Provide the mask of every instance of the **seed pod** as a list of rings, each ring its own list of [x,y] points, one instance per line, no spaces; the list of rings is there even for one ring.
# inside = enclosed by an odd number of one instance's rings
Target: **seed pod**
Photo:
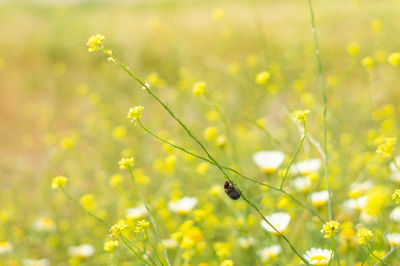
[[[240,194],[236,189],[233,184],[232,185],[229,181],[225,181],[224,185],[224,189],[226,193],[231,199],[236,200],[240,198]]]

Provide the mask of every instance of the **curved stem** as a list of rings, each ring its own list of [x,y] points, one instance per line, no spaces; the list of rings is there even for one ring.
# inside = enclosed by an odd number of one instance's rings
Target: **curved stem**
[[[261,182],[255,179],[242,174],[238,171],[230,167],[222,166],[225,169],[234,173],[247,180],[262,186],[264,186],[281,193],[293,201],[306,210],[311,214],[319,219],[323,223],[325,222],[319,215],[316,211],[310,208],[302,203],[293,196],[281,188],[279,188],[269,184]],[[182,151],[192,156],[205,161],[215,166],[215,163],[208,159],[202,156],[196,154],[182,147],[172,143],[162,138],[158,135],[153,132],[142,124],[141,120],[138,120],[138,124],[149,134],[159,140],[167,144],[172,147]]]
[[[307,129],[306,128],[306,123],[304,120],[304,130],[303,135],[301,139],[300,143],[286,170],[281,182],[280,189],[282,189],[285,181],[289,172],[289,171],[295,160],[306,138]]]
[[[234,183],[230,176],[226,172],[224,169],[209,152],[199,139],[190,131],[187,127],[175,114],[150,88],[150,87],[138,78],[123,64],[113,55],[108,55],[119,65],[135,80],[160,104],[170,115],[184,130],[191,139],[196,143],[197,143],[207,156],[217,167],[227,180],[233,184],[242,196],[242,197],[252,208],[256,210],[263,220],[269,223],[262,213],[258,209],[255,204],[246,198],[238,185]],[[285,236],[275,229],[276,232],[284,239],[299,258],[305,263],[309,265],[308,261],[297,251],[291,243]]]
[[[323,100],[323,107],[324,105],[323,112],[323,149],[325,157],[324,162],[324,172],[326,183],[328,194],[328,208],[329,220],[332,220],[332,207],[331,192],[329,179],[328,172],[328,166],[327,143],[327,99],[326,90],[323,84],[322,63],[321,65],[320,53],[317,36],[315,24],[314,11],[313,12],[312,0],[308,0],[308,4],[311,17],[311,23],[314,41],[316,59],[317,61],[319,80],[319,87],[322,92]]]

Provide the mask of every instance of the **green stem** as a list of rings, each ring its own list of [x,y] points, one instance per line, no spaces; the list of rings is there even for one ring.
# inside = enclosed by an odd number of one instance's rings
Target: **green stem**
[[[321,65],[320,53],[317,36],[315,24],[314,11],[313,12],[312,0],[308,0],[309,9],[311,17],[311,22],[314,41],[315,49],[315,53],[318,67],[319,83],[320,90],[322,91],[324,108],[323,109],[323,140],[324,162],[324,172],[325,178],[328,194],[328,208],[329,220],[332,220],[333,213],[332,212],[332,207],[331,192],[329,179],[328,172],[328,166],[327,143],[327,99],[326,90],[323,84],[322,63]]]
[[[300,143],[297,149],[288,166],[283,177],[281,182],[280,189],[282,189],[285,181],[289,172],[289,171],[295,160],[306,138],[307,129],[306,128],[306,123],[304,120],[304,130],[303,135],[301,139]]]
[[[64,188],[60,187],[61,191],[66,195],[66,197],[92,217],[109,229],[110,227],[110,225],[105,221],[90,211],[85,208],[75,199],[68,193],[66,192]],[[122,235],[120,235],[121,239],[128,248],[129,249],[136,255],[136,257],[142,261],[143,261],[148,264],[143,257],[134,250],[126,241]]]
[[[150,208],[141,191],[138,186],[131,167],[128,167],[129,174],[132,181],[135,187],[135,188],[139,195],[141,199],[144,204],[148,214],[149,214],[150,221],[154,229],[158,241],[161,245],[163,249],[164,255],[166,257],[166,261],[169,266],[171,266],[168,255],[167,250],[164,245],[161,239],[157,224],[156,223],[154,217]],[[156,250],[155,250],[157,258],[159,256]]]
[[[148,241],[156,256],[161,265],[165,265],[164,264],[159,255],[156,248],[153,244],[150,239],[147,231],[145,231],[146,239],[147,237]]]
[[[374,254],[372,250],[371,249],[371,248],[368,243],[368,241],[365,246],[366,246],[369,253],[378,260],[382,263],[386,265],[392,265],[388,263],[383,260]]]
[[[293,196],[282,189],[266,183],[261,182],[255,179],[242,174],[236,170],[232,168],[226,166],[222,166],[223,168],[236,174],[240,176],[245,179],[255,183],[259,185],[267,187],[271,189],[279,192],[283,194],[290,199],[295,202],[310,213],[316,217],[323,223],[325,222],[319,215],[317,212],[310,208],[306,206],[298,200]],[[153,132],[145,126],[143,124],[140,119],[139,121],[138,119],[138,123],[142,128],[144,130],[149,134],[159,140],[167,144],[172,147],[182,151],[188,154],[197,158],[205,161],[213,165],[215,165],[215,163],[208,159],[202,156],[196,154],[187,150],[183,147],[174,144],[162,138]]]
[[[139,256],[139,255],[134,249],[128,242],[124,236],[120,232],[120,237],[123,242],[137,257],[143,262],[148,265],[152,265],[150,263],[145,260],[142,256]]]
[[[393,161],[394,166],[399,170],[400,170],[400,167],[397,163],[393,156],[391,154],[391,158],[390,156],[392,163]]]
[[[110,55],[111,58],[119,65],[135,80],[159,103],[170,115],[184,130],[191,139],[200,146],[200,147],[211,161],[214,162],[217,167],[227,180],[233,184],[237,189],[242,196],[242,197],[249,205],[255,209],[262,219],[269,223],[264,216],[258,209],[255,204],[248,200],[243,194],[238,185],[234,183],[230,177],[222,167],[216,160],[208,151],[204,145],[200,141],[175,114],[150,88],[149,86],[139,79],[123,64],[114,56]],[[278,231],[276,231],[279,235],[283,236],[283,238],[288,244],[299,258],[308,265],[309,264],[302,255],[301,256],[298,252],[293,246],[289,240]]]

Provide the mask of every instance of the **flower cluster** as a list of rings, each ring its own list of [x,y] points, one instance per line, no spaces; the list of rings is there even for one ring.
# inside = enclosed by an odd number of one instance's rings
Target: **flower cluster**
[[[321,232],[321,233],[325,233],[324,238],[330,238],[336,233],[339,228],[339,222],[332,220],[333,221],[329,221],[324,224],[322,229]]]
[[[129,109],[129,111],[127,117],[135,126],[139,120],[140,122],[142,111],[144,108],[141,106],[136,106],[134,107]]]
[[[379,145],[378,146],[376,151],[378,154],[382,154],[383,156],[391,158],[393,155],[393,150],[394,146],[396,143],[396,138],[385,138],[384,143],[383,143]]]
[[[120,169],[128,169],[134,165],[134,158],[132,157],[128,158],[122,158],[119,162]]]
[[[103,35],[97,34],[93,36],[92,36],[88,39],[87,46],[89,46],[88,50],[89,52],[93,52],[104,48],[103,44],[103,40],[106,38]]]
[[[66,177],[62,176],[56,176],[58,177],[54,177],[52,180],[51,186],[53,190],[54,189],[61,188],[61,189],[65,187],[66,183],[69,180]]]
[[[292,113],[294,114],[292,114],[294,118],[300,122],[304,122],[307,121],[307,116],[310,112],[310,110],[299,110],[294,112]]]

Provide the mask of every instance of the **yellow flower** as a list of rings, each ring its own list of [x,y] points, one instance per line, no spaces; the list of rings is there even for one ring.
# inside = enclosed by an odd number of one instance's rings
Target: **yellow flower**
[[[388,57],[388,61],[391,65],[395,66],[398,66],[400,63],[400,52],[395,52],[397,53],[393,53]]]
[[[66,177],[62,176],[56,176],[58,177],[54,177],[52,180],[51,188],[54,189],[60,188],[64,188],[66,183],[69,180]]]
[[[234,264],[232,260],[225,260],[221,262],[220,266],[233,266]]]
[[[347,47],[347,50],[350,55],[354,55],[358,54],[359,50],[359,48],[358,43],[354,42],[350,43]]]
[[[231,255],[231,248],[229,244],[230,243],[224,242],[217,242],[213,244],[213,247],[216,253],[219,258],[223,258],[227,257]]]
[[[136,228],[135,227],[135,232],[144,232],[148,230],[149,226],[149,222],[148,222],[145,220],[139,220],[141,221],[137,221]]]
[[[373,58],[369,57],[364,57],[366,58],[363,58],[361,62],[363,66],[367,69],[370,69],[374,66],[374,62]]]
[[[109,252],[113,252],[115,247],[119,246],[119,245],[118,241],[114,240],[109,240],[104,243],[104,247],[103,248],[104,250]]]
[[[135,126],[138,120],[139,122],[141,118],[141,115],[143,108],[142,106],[136,106],[134,107],[129,109],[129,111],[127,117]]]
[[[194,96],[199,97],[205,94],[206,90],[206,83],[203,81],[202,81],[195,83],[193,86],[192,93],[193,91]]]
[[[112,234],[114,237],[118,237],[125,231],[128,226],[125,222],[124,220],[120,220],[117,224],[113,225],[110,230]]]
[[[256,84],[265,85],[268,81],[270,78],[270,73],[268,71],[265,71],[261,72],[256,75],[255,82]]]
[[[124,179],[124,177],[122,175],[116,174],[112,176],[111,177],[109,181],[109,184],[113,187],[118,187],[123,183]]]
[[[292,113],[294,114],[292,114],[294,118],[300,122],[305,122],[307,119],[307,114],[311,111],[309,110],[299,110],[294,112]]]
[[[400,201],[400,189],[397,189],[392,195],[392,199],[395,200],[396,203],[399,203]]]
[[[373,237],[373,233],[371,231],[366,228],[362,228],[357,231],[357,242],[361,245],[366,243],[366,241]]]
[[[324,224],[322,229],[321,232],[321,233],[325,233],[324,238],[331,238],[334,233],[339,229],[339,222],[332,220],[333,221],[329,221]]]
[[[393,148],[396,143],[396,138],[385,138],[383,143],[378,146],[376,152],[385,156],[386,157],[392,157],[393,149]]]
[[[218,134],[218,129],[214,127],[207,127],[204,132],[204,137],[207,141],[211,141],[215,140]]]
[[[221,8],[218,8],[214,9],[212,14],[213,18],[214,19],[218,21],[223,19],[225,16],[225,10]]]
[[[88,210],[93,210],[94,208],[94,195],[90,194],[85,194],[87,195],[83,195],[80,199],[80,201],[83,207]]]
[[[103,40],[106,38],[102,35],[99,34],[92,36],[88,39],[87,46],[89,46],[88,51],[91,52],[99,50],[104,48],[103,44]]]
[[[122,158],[119,162],[120,169],[127,169],[133,166],[134,164],[134,158],[132,157],[130,158]]]

